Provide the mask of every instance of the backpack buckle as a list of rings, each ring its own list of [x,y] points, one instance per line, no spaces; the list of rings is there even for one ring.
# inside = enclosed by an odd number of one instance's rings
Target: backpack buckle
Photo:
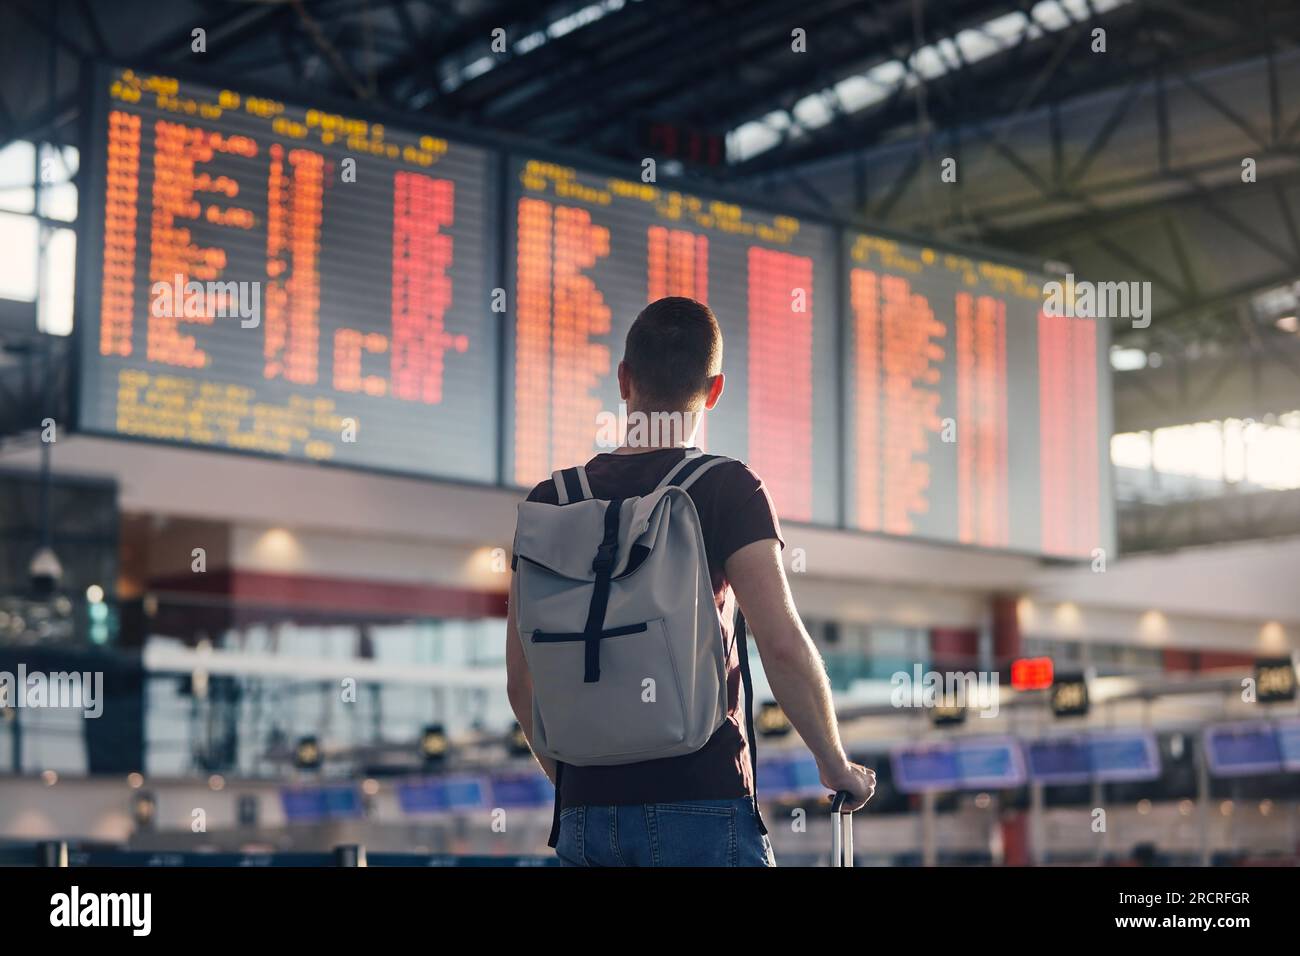
[[[598,573],[610,569],[614,566],[617,546],[616,544],[610,544],[602,543],[598,548],[592,567],[594,571]]]

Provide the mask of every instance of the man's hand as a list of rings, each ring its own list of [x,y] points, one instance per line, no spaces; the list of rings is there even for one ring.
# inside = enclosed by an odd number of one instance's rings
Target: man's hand
[[[876,776],[874,771],[861,765],[847,761],[840,767],[821,769],[821,782],[828,789],[835,792],[846,791],[852,795],[845,805],[848,813],[861,809],[874,794],[876,787]]]

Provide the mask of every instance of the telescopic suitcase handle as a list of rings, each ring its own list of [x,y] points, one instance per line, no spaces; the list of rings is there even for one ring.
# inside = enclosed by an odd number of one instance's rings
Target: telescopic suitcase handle
[[[854,854],[853,847],[852,810],[845,811],[843,808],[851,796],[850,791],[836,791],[832,804],[832,852],[831,867],[852,867]]]

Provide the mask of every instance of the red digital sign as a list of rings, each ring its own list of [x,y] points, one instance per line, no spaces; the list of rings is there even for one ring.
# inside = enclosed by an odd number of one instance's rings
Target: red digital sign
[[[1014,690],[1037,690],[1051,688],[1054,677],[1053,663],[1051,657],[1039,657],[1035,658],[1023,658],[1013,661],[1011,669],[1011,683]]]

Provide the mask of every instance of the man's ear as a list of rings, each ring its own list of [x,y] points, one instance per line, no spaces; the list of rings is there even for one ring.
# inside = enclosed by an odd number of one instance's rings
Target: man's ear
[[[721,396],[724,389],[725,377],[722,372],[711,378],[704,404],[705,409],[711,410],[715,407]]]
[[[620,361],[617,368],[617,376],[619,385],[620,397],[625,402],[630,401],[630,390],[631,378],[624,361]]]

